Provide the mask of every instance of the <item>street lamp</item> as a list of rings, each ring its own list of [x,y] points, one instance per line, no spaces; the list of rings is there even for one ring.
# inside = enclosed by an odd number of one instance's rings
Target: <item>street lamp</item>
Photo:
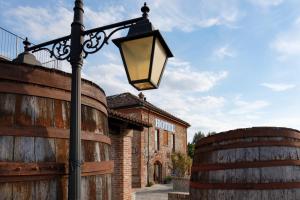
[[[143,90],[159,88],[158,87],[168,58],[173,56],[171,52],[163,38],[158,30],[154,30],[151,24],[145,15],[145,19],[141,21],[130,27],[128,35],[125,37],[113,40],[113,41],[119,48],[129,83],[138,90]],[[142,10],[145,13],[149,12],[145,4]]]
[[[81,70],[83,63],[83,59],[89,55],[97,52],[106,44],[112,35],[116,32],[123,29],[130,28],[127,37],[114,40],[114,43],[119,47],[125,67],[129,83],[139,90],[149,89],[153,89],[158,87],[168,57],[172,57],[172,54],[158,30],[154,30],[147,17],[150,10],[145,3],[141,10],[143,14],[143,17],[128,20],[84,31],[83,18],[83,0],[75,0],[73,23],[71,25],[71,35],[66,36],[30,47],[30,43],[26,40],[25,43],[25,53],[45,50],[50,53],[50,57],[54,57],[59,60],[66,60],[70,62],[72,66],[71,87],[71,108],[70,131],[69,171],[68,200],[79,200],[81,195],[81,102]],[[107,30],[111,30],[109,34],[106,33]]]

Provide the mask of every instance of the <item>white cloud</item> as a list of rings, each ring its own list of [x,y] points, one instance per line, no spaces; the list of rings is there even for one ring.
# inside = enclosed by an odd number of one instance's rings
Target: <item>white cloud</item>
[[[270,103],[266,101],[262,100],[248,101],[242,100],[241,97],[236,97],[234,101],[235,108],[228,112],[231,114],[236,115],[244,115],[244,118],[248,113],[248,117],[251,118],[256,118],[255,114],[260,113],[262,109],[270,105]]]
[[[101,87],[103,88],[107,95],[110,95],[118,93],[127,92],[135,92],[135,90],[129,85],[127,80],[125,71],[123,66],[118,64],[111,63],[107,63],[105,64],[96,65],[92,65],[90,64],[86,65],[84,73],[85,77],[86,78],[96,83]]]
[[[236,56],[234,51],[228,46],[230,45],[226,45],[221,47],[220,47],[214,50],[213,55],[218,58],[221,59],[223,59],[227,57],[231,58]]]
[[[180,94],[183,92],[193,93],[204,92],[211,90],[215,86],[222,80],[226,78],[228,74],[226,71],[215,72],[203,71],[205,72],[199,71],[194,69],[189,62],[178,59],[171,59],[164,73],[162,81],[160,87],[159,91],[163,91],[167,93],[170,91],[176,91],[176,94]],[[92,80],[96,82],[109,92],[110,94],[124,92],[125,88],[128,91],[134,91],[130,85],[127,82],[126,74],[120,60],[119,56],[109,51],[103,51],[103,55],[104,55],[108,62],[104,64],[91,66],[85,67],[85,75]],[[218,101],[210,96],[205,98],[197,99],[203,102],[214,101],[212,100]],[[193,98],[187,99],[191,102],[195,102]],[[121,74],[120,70],[125,72]],[[177,98],[179,99],[183,97]]]
[[[66,35],[70,35],[70,22],[72,22],[73,12],[61,6],[51,10],[44,8],[36,7],[20,6],[6,11],[6,16],[10,18],[10,23],[14,24],[18,24],[18,26],[13,26],[15,30],[20,33],[25,34],[29,37],[30,40],[41,40],[52,39]]]
[[[217,132],[230,130],[238,128],[245,128],[255,126],[263,126],[268,123],[264,123],[262,117],[264,113],[264,109],[270,104],[263,100],[246,101],[241,99],[241,97],[237,97],[230,102],[228,98],[225,102],[228,102],[219,107],[210,109],[204,112],[199,112],[196,107],[197,112],[192,112],[188,115],[186,115],[186,120],[190,122],[192,126],[189,131],[189,141],[191,141],[194,133],[200,130],[205,132],[209,132],[213,131]]]
[[[104,51],[102,52],[104,56],[108,59],[108,61],[112,63],[116,63],[121,64],[121,61],[119,53],[118,55],[114,53],[113,53],[110,51]]]
[[[300,36],[299,38],[300,32],[300,17],[299,17],[288,30],[281,33],[277,35],[276,39],[271,43],[271,48],[272,48],[277,52],[279,56],[278,58],[281,60],[285,60],[289,58],[296,57],[298,58],[300,54]]]
[[[239,18],[239,11],[236,5],[236,0],[226,0],[221,2],[217,0],[203,1],[194,1],[187,4],[186,2],[179,0],[166,0],[162,1],[156,1],[150,4],[151,11],[150,14],[150,19],[156,28],[158,28],[163,31],[170,31],[174,29],[178,29],[184,31],[192,31],[199,27],[204,28],[219,25],[233,26]],[[29,36],[30,40],[41,41],[48,40],[70,34],[71,29],[70,25],[73,20],[73,10],[60,3],[47,8],[24,6],[13,7],[5,11],[3,15],[11,24],[19,24],[22,26],[14,26],[14,31]],[[127,11],[132,7],[131,3],[127,5],[125,1],[123,5],[115,6],[112,5],[106,6],[100,10],[93,7],[85,6],[84,20],[85,24],[85,28],[92,28],[124,20],[138,15],[130,13],[133,10]],[[137,13],[140,17],[139,9],[134,9],[134,13]]]
[[[228,72],[226,71],[215,72],[203,71],[198,71],[191,67],[190,63],[176,59],[173,59],[168,66],[164,75],[164,79],[162,83],[164,88],[165,87],[171,90],[179,91],[202,92],[207,91],[211,89],[220,81],[224,79],[228,76]]]
[[[262,83],[261,85],[272,90],[273,91],[279,92],[288,90],[294,88],[295,86],[294,84],[290,84],[278,83]]]
[[[166,93],[166,90],[163,88],[158,90],[150,92],[148,91],[144,93],[149,97],[148,99],[154,102],[159,102],[159,103],[162,107],[163,108],[170,111],[170,112],[180,116],[184,119],[185,118],[192,113],[197,113],[208,112],[212,110],[217,110],[223,107],[226,101],[224,97],[210,96],[198,96],[182,92],[172,92]]]
[[[281,2],[282,4],[284,0],[250,0],[248,1],[255,5],[266,8],[266,7],[277,6],[281,4]]]
[[[166,31],[171,31],[175,29],[181,30],[187,32],[193,31],[197,28],[205,28],[213,26],[223,25],[230,26],[234,25],[238,20],[240,15],[237,6],[236,0],[225,0],[221,1],[217,0],[203,1],[194,0],[188,3],[186,1],[176,0],[165,0],[163,1],[156,1],[152,4],[150,4],[151,11],[150,12],[150,18],[154,25],[161,30]]]
[[[71,24],[73,20],[73,10],[67,8],[62,5],[55,6],[48,8],[21,6],[7,10],[4,16],[8,17],[11,24],[20,24],[20,26],[14,26],[15,31],[19,33],[26,34],[31,40],[35,40],[42,41],[64,36],[70,34],[71,30]],[[102,10],[94,10],[89,7],[85,7],[84,20],[86,30],[87,28],[93,28],[113,23],[120,21],[124,18],[125,11],[124,7],[120,6],[112,6]]]
[[[294,116],[288,115],[290,116],[282,116],[271,119],[266,119],[264,124],[268,126],[285,127],[292,128],[300,130],[300,124],[299,126],[300,117],[298,116]]]
[[[126,11],[124,7],[122,6],[111,6],[101,10],[93,10],[93,9],[89,7],[85,7],[85,15],[84,15],[87,25],[88,23],[89,28],[93,28],[114,23],[121,21],[126,13]]]
[[[223,122],[225,118],[221,116],[222,114],[222,110],[226,103],[226,99],[221,96],[195,95],[188,92],[173,92],[162,87],[158,90],[152,91],[144,91],[145,95],[148,101],[174,115],[186,121],[192,125],[188,130],[188,140],[190,141],[192,138],[194,133],[200,130],[203,131],[220,131],[227,127],[228,128],[229,123]]]

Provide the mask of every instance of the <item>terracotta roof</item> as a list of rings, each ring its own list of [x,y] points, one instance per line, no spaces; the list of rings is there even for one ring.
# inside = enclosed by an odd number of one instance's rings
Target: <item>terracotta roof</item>
[[[136,118],[122,113],[112,109],[108,109],[107,112],[108,110],[108,117],[111,118],[119,119],[120,120],[125,121],[134,125],[136,125],[144,127],[151,127],[152,125],[148,123]]]
[[[188,127],[190,126],[190,124],[181,119],[178,118],[168,112],[165,111],[148,102],[144,99],[142,99],[130,93],[123,93],[119,94],[110,96],[107,96],[107,103],[109,108],[114,109],[126,108],[133,107],[139,107],[139,106],[148,108],[153,110],[176,121]]]

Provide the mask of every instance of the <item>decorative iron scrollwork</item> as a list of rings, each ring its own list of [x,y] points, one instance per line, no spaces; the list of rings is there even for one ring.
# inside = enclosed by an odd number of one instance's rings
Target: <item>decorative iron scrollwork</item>
[[[105,45],[103,44],[108,44],[108,42],[111,36],[116,32],[123,29],[129,28],[132,24],[128,24],[130,25],[124,25],[120,27],[113,30],[108,34],[103,30],[86,34],[87,37],[88,35],[88,39],[84,41],[83,46],[83,51],[84,55],[83,57],[85,58],[90,54],[96,53],[98,51]]]
[[[88,39],[84,41],[83,45],[82,50],[84,54],[83,58],[84,57],[85,58],[89,55],[87,54],[92,54],[96,52],[102,48],[104,44],[107,44],[107,40],[109,39],[106,34],[105,31],[98,31],[100,32],[96,32],[87,34]]]
[[[67,40],[60,41],[56,43],[52,46],[52,57],[53,55],[56,59],[61,60],[66,60],[64,59],[70,60],[71,45],[70,44],[69,39],[65,39]]]
[[[70,42],[70,38],[68,38],[64,40],[58,40],[57,42],[53,43],[52,48],[50,49],[46,47],[43,47],[35,49],[32,51],[33,53],[39,51],[44,50],[49,52],[51,58],[53,57],[58,60],[66,60],[70,61],[70,55],[71,49]]]
[[[82,34],[86,37],[81,47],[81,50],[83,54],[84,59],[85,58],[90,54],[96,53],[98,51],[105,45],[103,44],[108,44],[108,42],[111,36],[116,32],[120,30],[128,28],[133,25],[135,21],[134,22],[122,25],[117,25],[120,26],[114,29],[110,27],[100,27],[96,29],[86,31]],[[49,52],[51,58],[53,57],[58,60],[68,60],[70,63],[71,43],[70,45],[71,37],[72,36],[66,36],[61,38],[60,38],[44,43],[32,47],[28,47],[30,43],[28,44],[24,44],[25,46],[25,50],[30,51],[32,51],[32,53],[37,52],[43,50]],[[108,35],[105,31],[110,29],[111,30]]]

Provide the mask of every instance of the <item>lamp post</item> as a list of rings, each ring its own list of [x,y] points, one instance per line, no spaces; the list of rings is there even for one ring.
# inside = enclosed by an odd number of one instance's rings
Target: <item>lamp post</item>
[[[123,29],[129,28],[129,34],[125,37],[113,40],[114,43],[119,47],[129,83],[138,90],[153,89],[158,87],[168,58],[173,56],[158,30],[154,30],[148,18],[148,13],[150,10],[145,3],[141,10],[143,14],[142,17],[128,20],[88,30],[84,30],[83,17],[84,10],[82,0],[75,0],[74,13],[73,21],[71,25],[71,35],[67,36],[29,47],[30,43],[25,40],[25,52],[36,52],[42,50],[47,50],[51,56],[59,60],[66,60],[70,62],[72,66],[71,87],[71,108],[70,131],[69,171],[68,200],[79,200],[81,195],[81,103],[81,69],[83,65],[83,59],[89,55],[97,52],[108,42],[111,36],[116,32]],[[107,30],[112,30],[108,35],[106,32]]]

